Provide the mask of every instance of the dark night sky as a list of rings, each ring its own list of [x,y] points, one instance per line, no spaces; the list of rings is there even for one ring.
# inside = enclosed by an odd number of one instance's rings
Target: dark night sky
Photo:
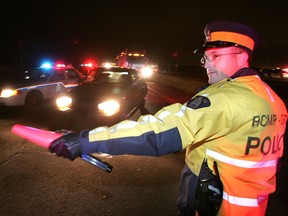
[[[256,1],[250,0],[233,1],[223,0],[168,0],[164,1],[150,0],[124,0],[120,1],[112,0],[67,0],[50,1],[39,0],[18,2],[10,0],[1,6],[1,42],[0,46],[1,52],[0,66],[22,62],[34,63],[44,58],[58,58],[74,60],[81,60],[89,57],[93,57],[99,60],[113,59],[117,53],[126,48],[140,51],[145,49],[148,56],[153,60],[163,64],[198,64],[199,57],[193,56],[193,51],[204,43],[203,29],[206,23],[210,21],[223,19],[243,22],[256,29],[262,37],[261,47],[255,52],[254,61],[255,66],[283,66],[287,62],[288,67],[288,41],[288,21],[286,13],[285,1],[277,0]],[[178,57],[172,57],[172,53],[177,53]]]

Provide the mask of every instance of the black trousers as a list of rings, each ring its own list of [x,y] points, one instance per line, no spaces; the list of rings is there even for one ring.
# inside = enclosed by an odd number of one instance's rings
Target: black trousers
[[[179,195],[177,200],[178,214],[180,216],[193,216],[196,214],[195,210],[193,206],[197,187],[197,183],[198,179],[196,175],[195,174],[191,172],[187,165],[185,165],[182,171],[180,180],[179,191]]]

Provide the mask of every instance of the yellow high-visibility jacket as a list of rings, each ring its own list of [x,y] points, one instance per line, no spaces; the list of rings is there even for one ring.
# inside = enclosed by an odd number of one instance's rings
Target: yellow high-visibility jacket
[[[208,160],[209,169],[213,170],[213,161],[217,162],[220,176],[223,186],[223,199],[219,215],[264,215],[267,207],[268,195],[275,191],[275,177],[277,161],[283,154],[283,142],[287,118],[287,111],[285,105],[275,92],[256,75],[238,77],[233,79],[226,79],[218,83],[211,85],[194,96],[191,100],[184,104],[173,104],[163,108],[154,115],[143,115],[136,121],[125,120],[111,127],[99,127],[89,131],[82,131],[80,135],[80,145],[83,154],[101,152],[113,155],[128,154],[138,155],[159,156],[179,151],[186,148],[186,163],[193,173],[198,176],[204,157]]]

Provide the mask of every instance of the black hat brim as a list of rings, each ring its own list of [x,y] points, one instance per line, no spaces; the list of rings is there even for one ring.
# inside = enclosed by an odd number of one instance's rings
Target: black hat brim
[[[203,54],[207,49],[212,48],[222,48],[234,46],[238,46],[238,44],[230,42],[222,41],[214,41],[212,42],[206,42],[202,47],[195,50],[194,53],[195,54]]]

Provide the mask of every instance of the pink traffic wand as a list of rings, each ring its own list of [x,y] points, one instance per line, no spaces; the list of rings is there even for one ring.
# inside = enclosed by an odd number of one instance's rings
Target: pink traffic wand
[[[56,139],[62,136],[63,136],[63,134],[46,130],[30,127],[18,124],[15,124],[12,128],[11,132],[35,144],[45,148],[48,149],[51,143]],[[110,173],[111,172],[113,167],[108,164],[103,162],[94,156],[92,155],[85,154],[81,155],[82,159],[92,164],[105,171]]]

